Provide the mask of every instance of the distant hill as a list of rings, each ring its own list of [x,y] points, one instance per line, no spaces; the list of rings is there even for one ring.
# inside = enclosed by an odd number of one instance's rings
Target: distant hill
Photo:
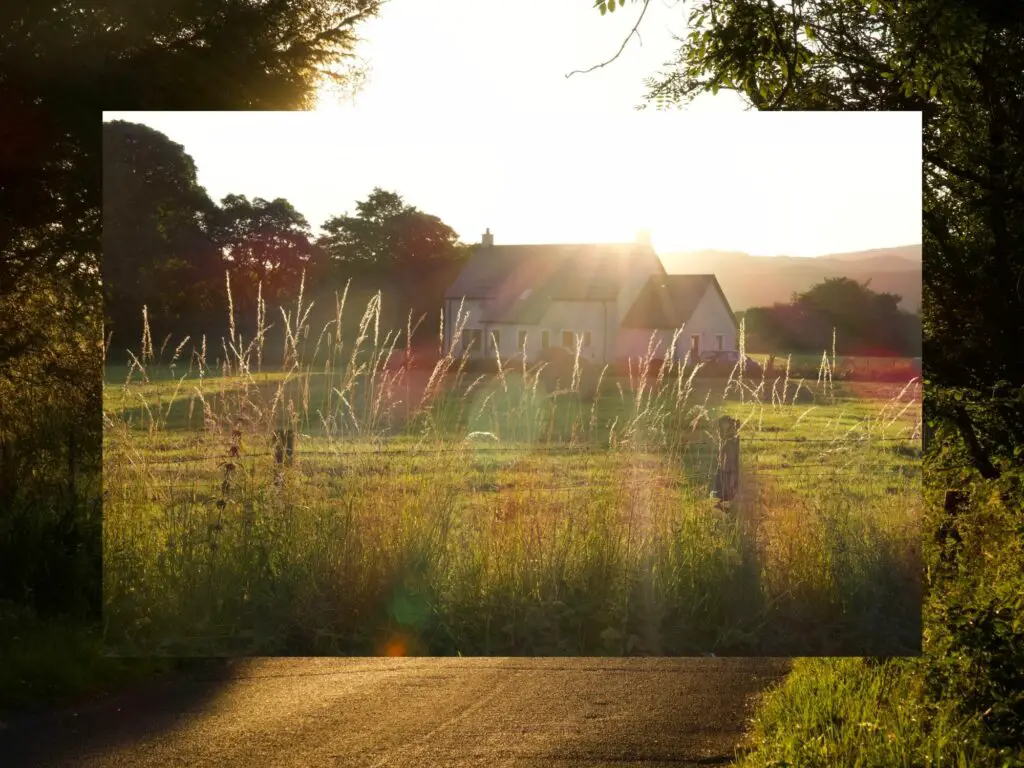
[[[862,251],[832,254],[816,257],[818,259],[828,259],[849,262],[870,262],[883,263],[894,259],[896,264],[903,260],[920,264],[922,260],[922,246],[918,244],[897,247],[873,249]]]
[[[765,306],[789,301],[793,293],[805,291],[827,278],[846,277],[862,282],[870,279],[870,287],[879,292],[895,293],[902,297],[901,308],[913,312],[920,308],[922,291],[922,245],[910,245],[848,253],[828,254],[819,257],[753,256],[745,253],[716,251],[662,254],[661,259],[669,274],[715,273],[734,311],[741,311],[753,306]]]

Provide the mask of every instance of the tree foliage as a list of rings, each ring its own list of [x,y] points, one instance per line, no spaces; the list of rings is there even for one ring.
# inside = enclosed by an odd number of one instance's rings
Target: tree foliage
[[[151,323],[167,328],[179,328],[191,315],[222,306],[221,296],[224,280],[220,256],[207,233],[207,223],[215,213],[215,206],[197,180],[196,165],[182,147],[151,127],[123,121],[105,122],[103,129],[103,267],[105,310],[108,332],[114,330],[123,341],[139,338],[142,306],[147,307]]]
[[[104,290],[101,280],[103,110],[164,110],[293,109],[311,106],[320,80],[329,76],[354,86],[359,73],[354,60],[355,32],[361,21],[377,13],[380,0],[178,0],[157,4],[131,0],[85,2],[13,0],[0,4],[0,94],[4,128],[0,149],[0,475],[4,480],[0,510],[0,603],[11,600],[41,615],[75,612],[99,616],[101,390]],[[112,255],[110,310],[117,311],[115,297],[196,276],[205,247],[190,224],[191,213],[203,205],[191,185],[187,163],[158,138],[121,126],[113,143],[124,151],[134,140],[170,173],[160,194],[176,201],[176,216],[149,209],[144,240],[124,232]],[[180,312],[182,297],[163,292],[164,312]],[[142,210],[124,198],[110,203],[123,216]],[[145,254],[152,259],[145,270],[132,267]],[[153,233],[154,216],[165,228]]]
[[[795,294],[790,303],[748,309],[745,314],[748,337],[748,349],[754,352],[820,353],[832,349],[834,330],[836,354],[845,355],[888,356],[919,356],[921,327],[919,316],[899,310],[900,295],[872,292],[868,282],[862,284],[849,278],[841,277],[828,279],[803,293]]]
[[[332,217],[322,226],[326,234],[317,242],[336,264],[357,268],[395,268],[416,273],[423,273],[454,258],[458,250],[458,234],[438,218],[407,204],[398,193],[384,190],[378,187],[373,189],[366,199],[357,202],[355,215],[341,215]]]
[[[261,290],[263,299],[271,306],[290,301],[298,294],[303,274],[311,278],[317,277],[321,266],[318,249],[313,245],[310,225],[289,201],[279,197],[271,201],[260,198],[250,200],[243,195],[232,194],[224,198],[212,218],[211,237],[224,258],[232,277],[233,301],[243,311],[255,309],[257,292]]]
[[[460,243],[458,234],[439,218],[406,203],[398,193],[375,187],[365,200],[357,202],[355,214],[331,217],[323,226],[325,233],[318,241],[339,276],[356,276],[378,280],[397,289],[399,301],[416,312],[436,312],[442,303],[444,290],[450,284],[468,256],[468,250]]]
[[[0,598],[29,606],[43,613],[87,612],[99,610],[101,553],[100,444],[96,434],[96,421],[102,405],[98,366],[92,364],[100,358],[98,320],[64,282],[28,269],[14,285],[4,285],[0,295],[0,316],[4,331],[0,335],[0,453]]]

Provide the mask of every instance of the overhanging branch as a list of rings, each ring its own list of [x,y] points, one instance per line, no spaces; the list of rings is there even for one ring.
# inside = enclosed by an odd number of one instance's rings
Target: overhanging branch
[[[612,57],[606,61],[593,66],[585,70],[575,70],[565,75],[567,79],[576,74],[586,74],[609,65],[616,60],[622,53],[631,38],[635,35],[639,38],[638,29],[643,19],[649,5],[650,0],[643,0],[643,6],[637,22],[624,40],[618,51]]]

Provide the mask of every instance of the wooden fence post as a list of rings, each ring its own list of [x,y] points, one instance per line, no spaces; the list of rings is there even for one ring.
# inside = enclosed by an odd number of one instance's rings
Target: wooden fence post
[[[292,461],[294,450],[294,432],[291,430],[275,430],[275,446],[274,453],[276,463],[281,465],[286,457],[289,463]]]
[[[728,502],[734,499],[738,490],[740,461],[739,456],[739,448],[738,421],[732,417],[724,416],[719,419],[720,445],[717,470],[714,483],[713,491],[720,501]]]

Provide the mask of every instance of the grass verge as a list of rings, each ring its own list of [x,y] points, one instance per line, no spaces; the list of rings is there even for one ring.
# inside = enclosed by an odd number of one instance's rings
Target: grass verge
[[[742,768],[844,766],[869,768],[895,766],[990,766],[1008,768],[1024,766],[1024,534],[1020,514],[1021,473],[1010,470],[1000,480],[968,483],[969,502],[952,516],[945,507],[942,490],[934,481],[926,490],[926,529],[937,533],[924,541],[925,586],[923,655],[917,658],[878,660],[854,658],[797,660],[788,678],[765,696],[755,717],[751,743],[736,764]],[[940,450],[933,476],[942,476]]]

